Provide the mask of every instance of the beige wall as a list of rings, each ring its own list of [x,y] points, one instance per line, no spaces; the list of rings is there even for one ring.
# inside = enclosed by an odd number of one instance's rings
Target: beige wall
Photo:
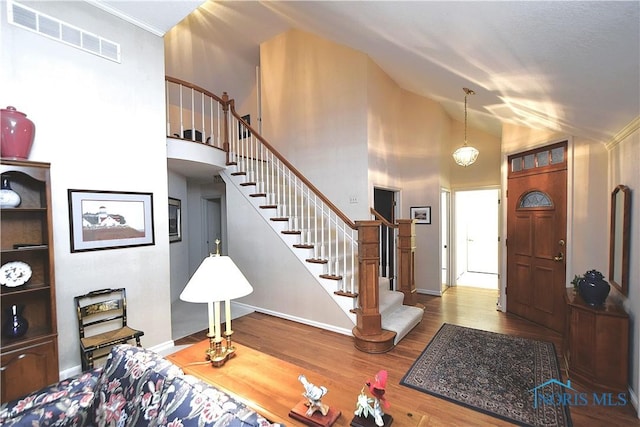
[[[367,140],[366,69],[368,62],[366,55],[297,30],[292,30],[275,37],[261,45],[263,136],[276,148],[345,214],[355,220],[368,219],[367,152]],[[349,203],[352,197],[357,198],[357,203]]]
[[[440,284],[440,262],[439,240],[440,230],[439,211],[440,201],[441,159],[442,147],[446,147],[449,133],[450,121],[443,109],[437,102],[403,90],[374,63],[369,60],[368,73],[368,133],[370,206],[373,206],[373,188],[377,187],[399,190],[398,218],[409,218],[411,206],[432,206],[432,225],[420,225],[416,227],[415,277],[417,290],[424,293],[439,294]]]
[[[64,375],[79,369],[79,342],[73,297],[95,289],[124,286],[127,290],[130,324],[146,332],[141,343],[146,347],[170,344],[169,245],[168,236],[166,140],[164,133],[164,73],[163,42],[161,38],[110,15],[84,2],[32,2],[28,5],[47,14],[121,44],[122,63],[112,62],[6,23],[6,4],[0,7],[2,23],[0,27],[1,53],[0,81],[3,106],[13,105],[28,115],[36,125],[36,136],[30,159],[51,163],[51,171],[59,353],[60,368]],[[155,244],[150,246],[70,253],[67,189],[153,192]]]
[[[438,103],[403,90],[364,54],[297,30],[293,30],[275,37],[261,46],[261,60],[263,100],[263,135],[275,146],[346,214],[354,220],[368,219],[373,200],[373,186],[401,190],[399,212],[401,217],[408,218],[410,206],[432,206],[433,224],[417,228],[416,241],[422,250],[417,251],[416,287],[422,291],[439,293],[440,257],[432,254],[439,254],[439,214],[442,147],[448,144],[450,120]],[[355,196],[357,203],[348,201]]]
[[[479,155],[475,163],[468,167],[462,167],[456,164],[452,156],[453,152],[464,143],[464,123],[453,120],[451,128],[451,136],[445,150],[446,160],[450,173],[450,188],[454,190],[459,189],[470,189],[495,186],[500,185],[500,165],[502,160],[501,151],[501,141],[500,137],[492,135],[477,129],[467,127],[467,138],[468,144],[479,150]]]

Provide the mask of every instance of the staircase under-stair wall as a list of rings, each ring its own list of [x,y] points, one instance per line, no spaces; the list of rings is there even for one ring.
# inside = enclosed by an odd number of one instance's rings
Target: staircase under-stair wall
[[[232,166],[220,172],[227,185],[227,195],[228,217],[233,216],[233,224],[228,224],[228,232],[230,236],[236,233],[243,235],[242,247],[230,246],[229,253],[236,261],[242,263],[246,262],[248,267],[256,271],[257,256],[269,264],[275,261],[277,265],[267,265],[265,270],[270,270],[271,275],[260,274],[250,280],[259,280],[261,284],[253,288],[270,289],[279,288],[273,295],[254,295],[252,299],[256,304],[251,304],[253,309],[330,330],[350,334],[357,321],[353,310],[357,307],[357,299],[335,293],[336,281],[320,277],[326,273],[326,265],[307,261],[314,256],[314,249],[296,247],[300,242],[300,235],[287,233],[289,223],[282,221],[273,221],[274,216],[280,218],[277,209],[263,209],[265,202],[262,197],[255,197],[256,185],[242,185],[247,182],[246,175],[232,173],[235,168]],[[403,305],[404,296],[402,292],[390,290],[389,278],[379,277],[379,307],[383,329],[395,332],[394,346],[422,320],[423,308]],[[257,251],[252,247],[257,240],[255,235],[258,231],[254,227],[262,227],[261,238],[269,241],[269,253]],[[282,253],[276,243],[283,243],[290,255]],[[322,289],[324,295],[320,296],[310,289]],[[264,234],[265,228],[277,241],[268,238]],[[334,308],[338,308],[344,316],[336,315]],[[345,315],[350,324],[345,325],[342,321]],[[252,226],[248,226],[248,218],[252,218]],[[238,195],[245,200],[235,200]],[[235,237],[229,240],[238,243]],[[300,271],[301,266],[305,272]],[[252,210],[251,214],[246,210]],[[242,248],[253,248],[248,250]]]
[[[249,306],[254,310],[344,334],[350,334],[354,324],[354,314],[347,313],[336,304],[331,295],[320,285],[314,273],[318,273],[320,266],[316,265],[307,266],[299,258],[290,245],[292,236],[282,236],[274,227],[283,227],[283,223],[274,223],[265,218],[262,212],[253,206],[254,200],[245,196],[246,189],[237,187],[230,179],[225,170],[220,173],[226,183],[227,228],[228,242],[227,252],[247,278],[254,290],[251,294],[234,303],[240,303]]]

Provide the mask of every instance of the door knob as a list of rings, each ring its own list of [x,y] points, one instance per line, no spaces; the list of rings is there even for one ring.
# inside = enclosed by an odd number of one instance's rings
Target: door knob
[[[560,253],[556,256],[554,256],[554,261],[558,262],[562,262],[564,259],[564,254],[562,252],[558,252]]]

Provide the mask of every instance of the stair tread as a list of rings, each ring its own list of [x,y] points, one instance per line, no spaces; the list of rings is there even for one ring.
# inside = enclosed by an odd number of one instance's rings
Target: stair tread
[[[394,340],[394,345],[404,338],[413,328],[421,322],[424,312],[422,308],[411,306],[402,305],[392,312],[382,317],[382,328],[388,330],[396,332],[396,336]]]
[[[404,295],[402,292],[396,291],[380,290],[379,295],[379,311],[383,317],[388,313],[395,311],[397,307],[402,306],[404,299]]]

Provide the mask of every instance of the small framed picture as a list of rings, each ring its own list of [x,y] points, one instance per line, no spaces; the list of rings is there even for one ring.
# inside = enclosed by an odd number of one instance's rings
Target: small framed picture
[[[169,197],[168,202],[169,228],[169,237],[170,243],[177,242],[181,241],[181,200],[174,198]]]
[[[110,249],[150,245],[154,245],[153,202],[153,193],[145,193],[68,189],[71,252],[75,252]]]
[[[424,206],[420,207],[410,207],[410,219],[416,220],[416,224],[431,224],[431,206]]]

